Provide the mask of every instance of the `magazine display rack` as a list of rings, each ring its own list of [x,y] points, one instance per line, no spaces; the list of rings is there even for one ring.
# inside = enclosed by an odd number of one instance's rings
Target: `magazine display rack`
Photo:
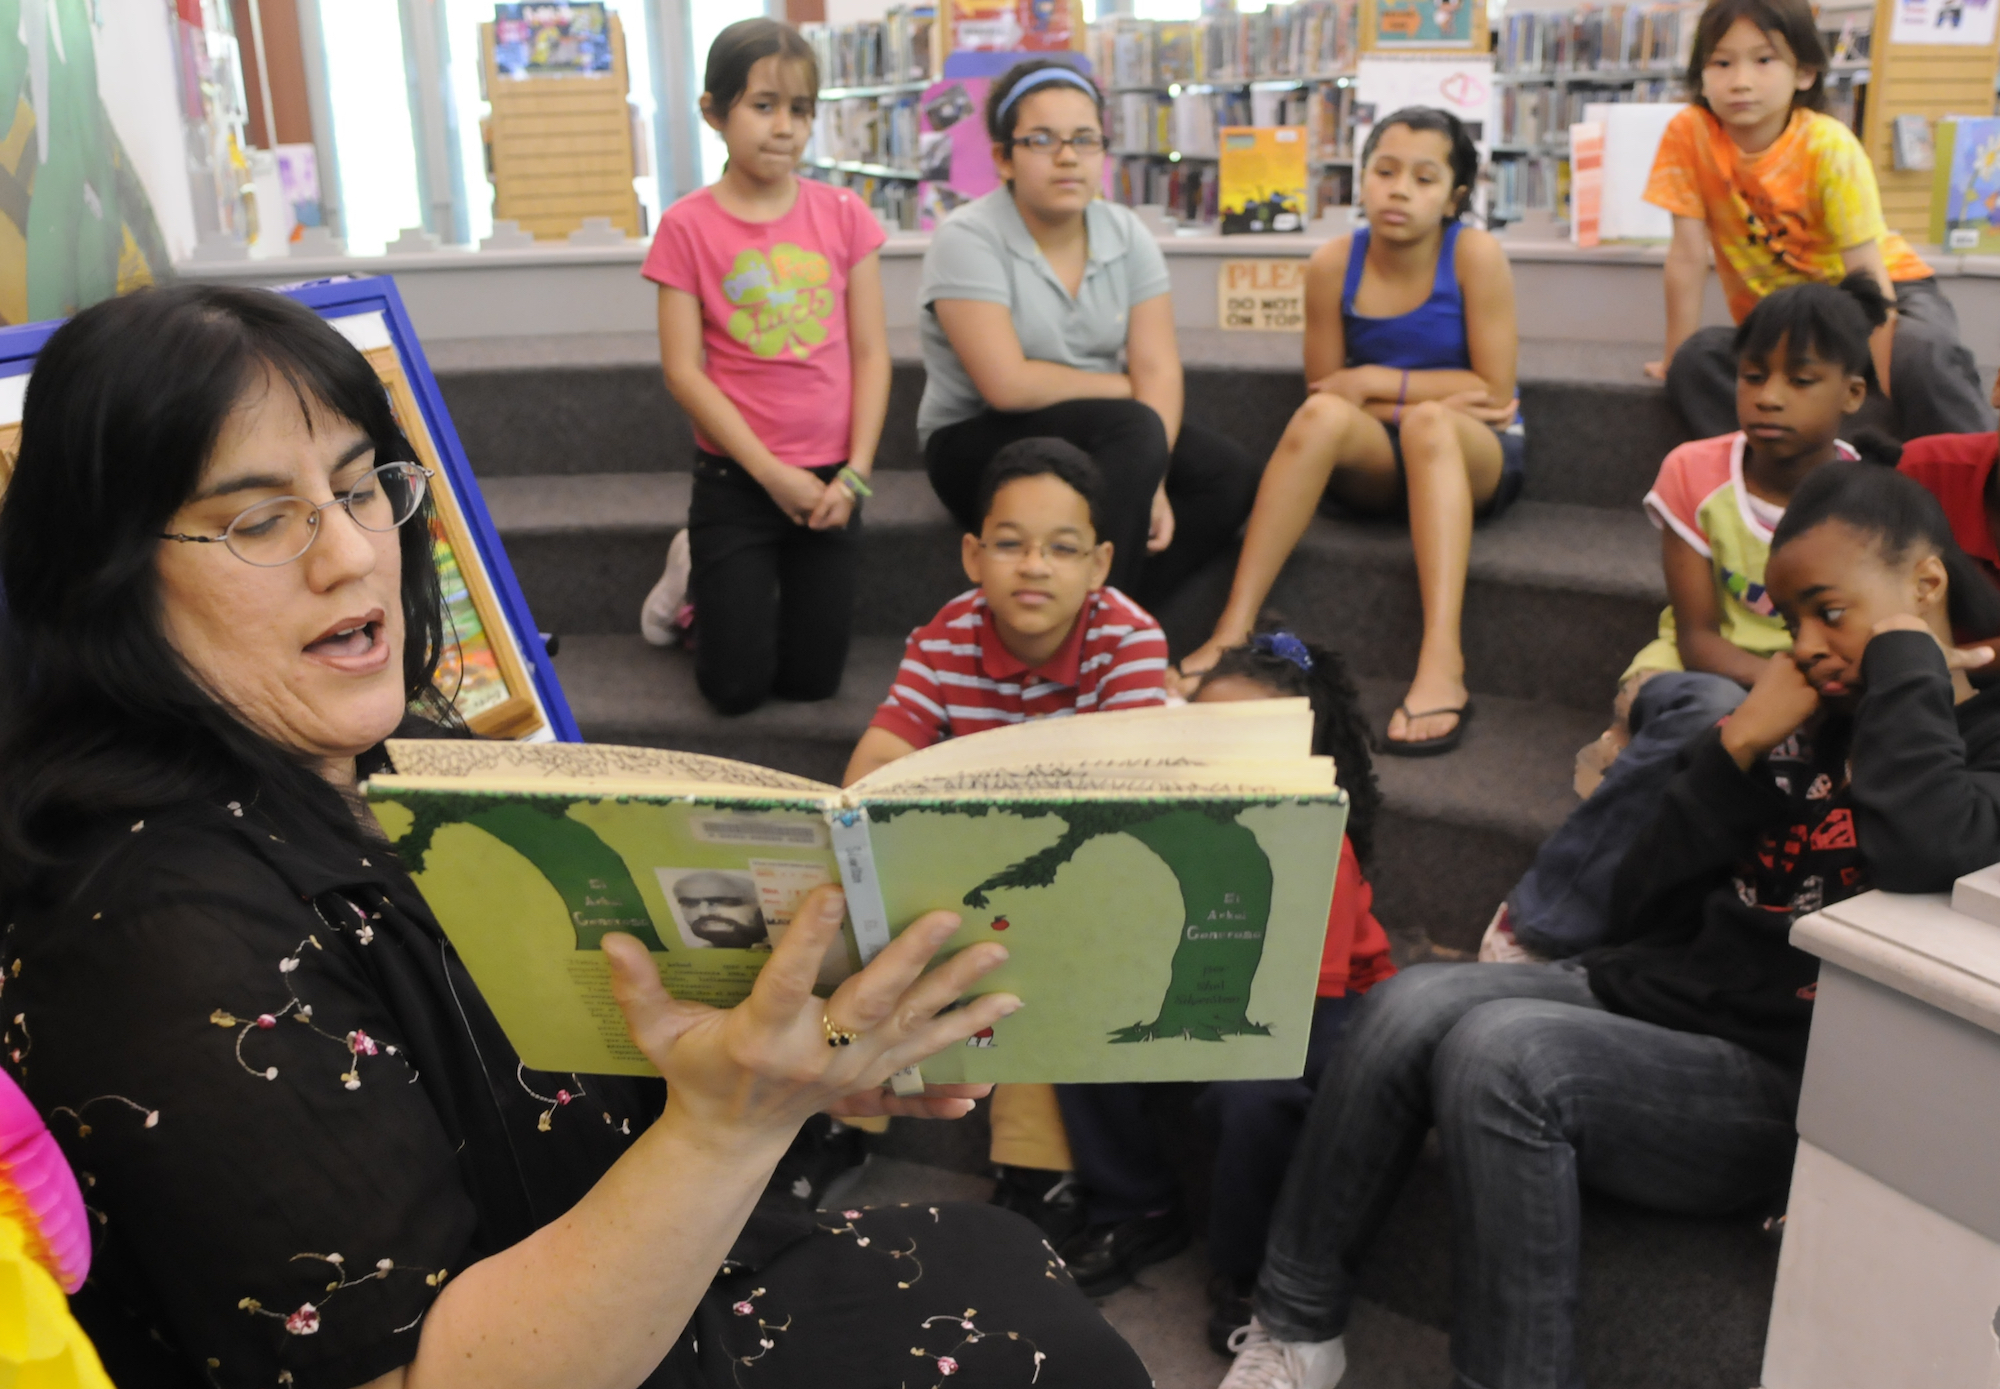
[[[319,313],[360,349],[382,379],[396,417],[420,463],[432,471],[433,539],[444,597],[446,648],[436,681],[475,734],[502,739],[580,741],[580,735],[415,334],[391,278],[373,277],[308,283],[279,291]],[[26,383],[39,350],[60,324],[49,322],[0,329],[0,491],[4,491],[16,455]]]
[[[1884,216],[1890,227],[1920,244],[1930,239],[1932,172],[1897,167],[1893,146],[1897,117],[1919,116],[1932,126],[1943,116],[1989,116],[1994,115],[1996,64],[2000,64],[2000,33],[1992,5],[1960,5],[1951,0],[1876,0],[1870,56],[1871,69],[1861,135],[1877,174]]]
[[[481,25],[481,81],[492,112],[484,123],[495,219],[510,219],[539,239],[563,239],[593,217],[603,217],[631,238],[643,235],[640,207],[633,185],[635,174],[633,120],[628,101],[628,75],[622,26],[615,15],[609,16],[609,71],[597,72],[504,73],[499,65],[494,23]]]

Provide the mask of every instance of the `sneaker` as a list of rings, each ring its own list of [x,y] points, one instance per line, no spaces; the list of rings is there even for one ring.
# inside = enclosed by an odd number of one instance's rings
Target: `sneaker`
[[[1287,1342],[1275,1340],[1255,1318],[1229,1338],[1228,1349],[1236,1358],[1218,1389],[1335,1389],[1344,1375],[1346,1361],[1342,1337],[1320,1342]]]
[[[1183,1212],[1176,1207],[1121,1222],[1091,1227],[1061,1251],[1069,1271],[1081,1291],[1093,1298],[1106,1296],[1131,1284],[1138,1270],[1173,1257],[1188,1246],[1193,1235]]]
[[[1208,1324],[1208,1338],[1211,1348],[1217,1355],[1229,1356],[1229,1340],[1253,1320],[1252,1301],[1254,1279],[1241,1283],[1218,1275],[1210,1278],[1208,1292],[1211,1309]]]
[[[997,1164],[994,1169],[996,1183],[991,1203],[1023,1215],[1040,1228],[1052,1248],[1060,1249],[1084,1229],[1085,1221],[1084,1192],[1073,1173]]]
[[[689,584],[691,565],[691,546],[688,529],[683,528],[671,542],[663,574],[645,600],[640,617],[641,634],[648,643],[657,647],[671,647],[679,642],[686,626],[681,619]]]

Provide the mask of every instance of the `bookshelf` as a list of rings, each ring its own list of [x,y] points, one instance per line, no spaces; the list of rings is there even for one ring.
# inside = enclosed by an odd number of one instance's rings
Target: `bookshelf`
[[[1217,132],[1226,125],[1304,126],[1309,143],[1309,216],[1352,199],[1355,58],[1359,36],[1359,0],[1300,0],[1249,13],[1221,9],[1194,21],[1155,21],[1116,16],[1091,25],[1085,49],[1107,90],[1108,142],[1115,166],[1112,196],[1128,205],[1163,204],[1182,220],[1209,222],[1217,218]]]
[[[936,13],[930,6],[892,6],[882,19],[839,24],[806,24],[800,30],[814,49],[821,79],[814,129],[801,167],[807,175],[852,189],[895,226],[915,229],[920,128],[919,103],[940,62]]]

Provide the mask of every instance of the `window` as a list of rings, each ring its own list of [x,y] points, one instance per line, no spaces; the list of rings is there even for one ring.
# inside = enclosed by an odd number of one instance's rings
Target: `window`
[[[338,173],[343,232],[350,255],[378,254],[404,228],[422,225],[416,152],[408,93],[399,0],[339,0],[319,5]]]

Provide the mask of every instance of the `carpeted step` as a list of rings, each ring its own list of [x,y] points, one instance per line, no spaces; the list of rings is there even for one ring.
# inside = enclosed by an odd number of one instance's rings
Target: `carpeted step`
[[[482,479],[618,471],[638,473],[686,471],[693,441],[687,418],[668,394],[656,363],[550,365],[445,371],[437,378],[467,455]],[[1528,433],[1528,498],[1593,506],[1635,506],[1650,484],[1666,451],[1689,436],[1659,387],[1643,383],[1530,378],[1520,385],[1522,410]],[[1306,392],[1297,368],[1259,365],[1192,365],[1185,371],[1186,418],[1238,440],[1255,461],[1267,459]],[[925,380],[920,364],[896,363],[878,468],[922,471],[914,423]]]
[[[1464,628],[1469,683],[1479,691],[1597,711],[1610,698],[1618,672],[1652,635],[1664,597],[1656,535],[1639,513],[1524,501],[1475,531]],[[632,631],[644,596],[657,580],[670,538],[685,523],[691,480],[685,473],[615,474],[490,478],[484,493],[539,627],[566,637]],[[1408,529],[1398,522],[1335,520],[1317,517],[1275,587],[1270,603],[1304,633],[1347,652],[1359,674],[1405,680],[1414,668],[1422,620]],[[905,635],[966,586],[954,528],[920,473],[882,475],[867,509],[855,631],[864,635]],[[1159,615],[1177,654],[1204,640],[1226,597],[1233,559],[1224,556],[1193,579]]]
[[[1461,749],[1427,760],[1378,756],[1375,768],[1386,799],[1375,859],[1370,868],[1380,917],[1402,937],[1423,934],[1443,946],[1472,949],[1494,908],[1525,869],[1534,849],[1576,802],[1569,785],[1574,752],[1598,733],[1603,718],[1558,706],[1482,695]],[[566,636],[555,666],[584,735],[591,740],[669,747],[722,755],[836,783],[862,731],[891,683],[903,644],[894,637],[858,638],[839,695],[818,705],[775,701],[750,715],[730,718],[714,713],[695,689],[692,659],[684,651],[652,649],[634,635]],[[1364,680],[1361,689],[1371,725],[1380,730],[1404,690],[1394,682]]]

